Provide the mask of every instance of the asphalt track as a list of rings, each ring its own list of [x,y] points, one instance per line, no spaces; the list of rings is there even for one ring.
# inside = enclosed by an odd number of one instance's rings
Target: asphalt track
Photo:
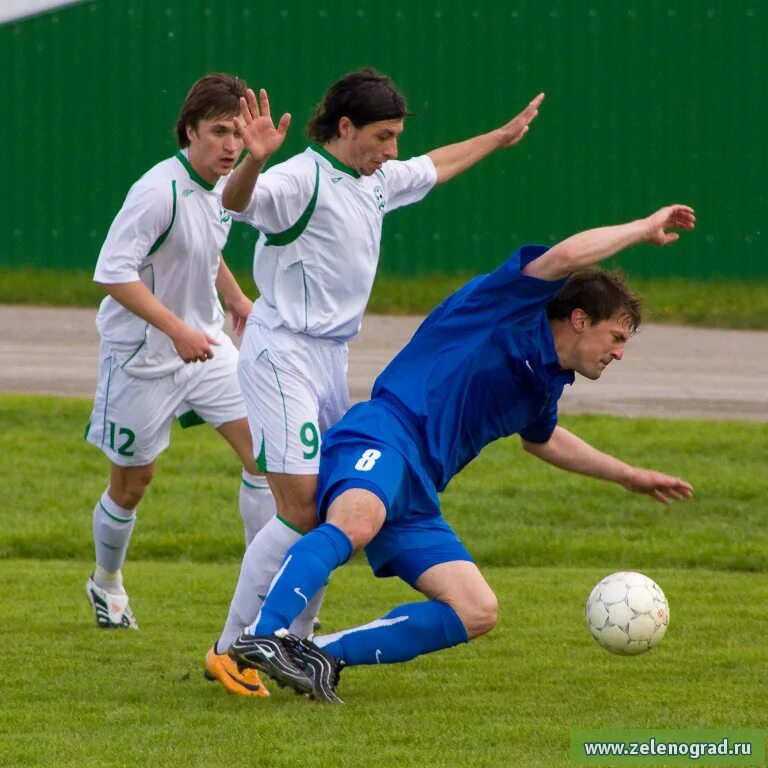
[[[627,344],[623,361],[612,363],[596,383],[580,378],[564,394],[559,406],[562,412],[681,418],[700,418],[768,421],[768,332],[693,329],[688,327],[647,325]],[[92,397],[96,380],[98,337],[94,324],[95,310],[40,307],[0,306],[0,392]],[[373,379],[412,334],[422,318],[367,315],[361,335],[351,344],[349,378],[352,397],[355,401],[367,398]]]

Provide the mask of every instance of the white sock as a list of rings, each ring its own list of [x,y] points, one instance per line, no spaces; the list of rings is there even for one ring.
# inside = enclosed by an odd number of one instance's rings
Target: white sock
[[[239,495],[239,507],[245,530],[245,544],[247,548],[255,536],[274,515],[276,511],[275,502],[265,476],[251,474],[243,469]]]
[[[106,490],[93,510],[93,532],[96,560],[96,569],[94,573],[94,582],[101,587],[113,592],[117,586],[123,593],[120,569],[125,560],[127,550],[136,519],[135,509],[130,510],[122,508],[113,501]]]
[[[314,633],[314,621],[318,614],[327,590],[327,584],[319,590],[308,604],[290,625],[289,631],[298,637],[305,639]]]
[[[92,578],[95,584],[105,590],[112,594],[126,594],[124,589],[122,573],[120,570],[114,572],[108,571],[96,564]]]
[[[221,635],[216,645],[217,652],[224,653],[243,630],[255,621],[273,578],[280,567],[287,551],[303,534],[275,515],[270,519],[253,539],[245,552],[237,585],[231,603],[229,613]]]

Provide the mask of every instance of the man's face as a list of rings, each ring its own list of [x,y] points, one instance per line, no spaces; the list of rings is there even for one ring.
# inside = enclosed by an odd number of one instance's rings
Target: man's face
[[[347,164],[363,176],[370,176],[388,160],[398,158],[397,139],[403,130],[404,124],[403,119],[393,119],[373,122],[359,128],[350,123],[340,126],[341,139],[345,150],[344,154],[347,160]]]
[[[221,176],[228,174],[233,168],[243,148],[243,140],[235,129],[232,115],[210,119],[200,119],[195,128],[187,125],[187,135],[190,142],[189,149],[189,160],[196,172],[209,184],[215,184]]]
[[[572,352],[572,368],[578,373],[592,380],[597,380],[608,365],[614,360],[621,360],[624,352],[624,346],[632,334],[629,321],[625,315],[614,315],[611,319],[593,322],[579,310],[575,310],[571,317],[571,321],[577,333]]]

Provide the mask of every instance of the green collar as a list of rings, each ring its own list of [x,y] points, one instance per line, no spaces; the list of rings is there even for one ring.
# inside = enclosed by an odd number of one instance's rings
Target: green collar
[[[310,145],[311,149],[322,156],[330,162],[332,166],[338,170],[355,178],[360,178],[360,174],[352,168],[344,164],[337,158],[320,145],[314,143]]]
[[[204,189],[211,192],[215,186],[205,181],[195,170],[187,157],[180,151],[176,153],[177,159],[183,164],[191,179]]]

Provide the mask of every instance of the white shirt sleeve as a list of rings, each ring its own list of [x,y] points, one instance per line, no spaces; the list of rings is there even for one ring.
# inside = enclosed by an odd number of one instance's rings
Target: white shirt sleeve
[[[99,255],[94,274],[94,281],[106,284],[119,284],[139,281],[139,267],[155,244],[172,225],[174,209],[174,193],[169,181],[167,191],[137,183],[130,189],[122,207],[113,221]]]
[[[383,171],[388,193],[387,204],[387,211],[391,211],[420,201],[436,185],[437,175],[433,162],[426,154],[404,161],[389,160],[383,167]]]
[[[269,169],[258,177],[251,200],[246,208],[241,212],[230,211],[233,219],[246,222],[257,229],[268,234],[275,234],[289,229],[301,216],[313,195],[315,179],[315,165],[306,163],[298,167],[294,164],[287,168],[287,163]]]

